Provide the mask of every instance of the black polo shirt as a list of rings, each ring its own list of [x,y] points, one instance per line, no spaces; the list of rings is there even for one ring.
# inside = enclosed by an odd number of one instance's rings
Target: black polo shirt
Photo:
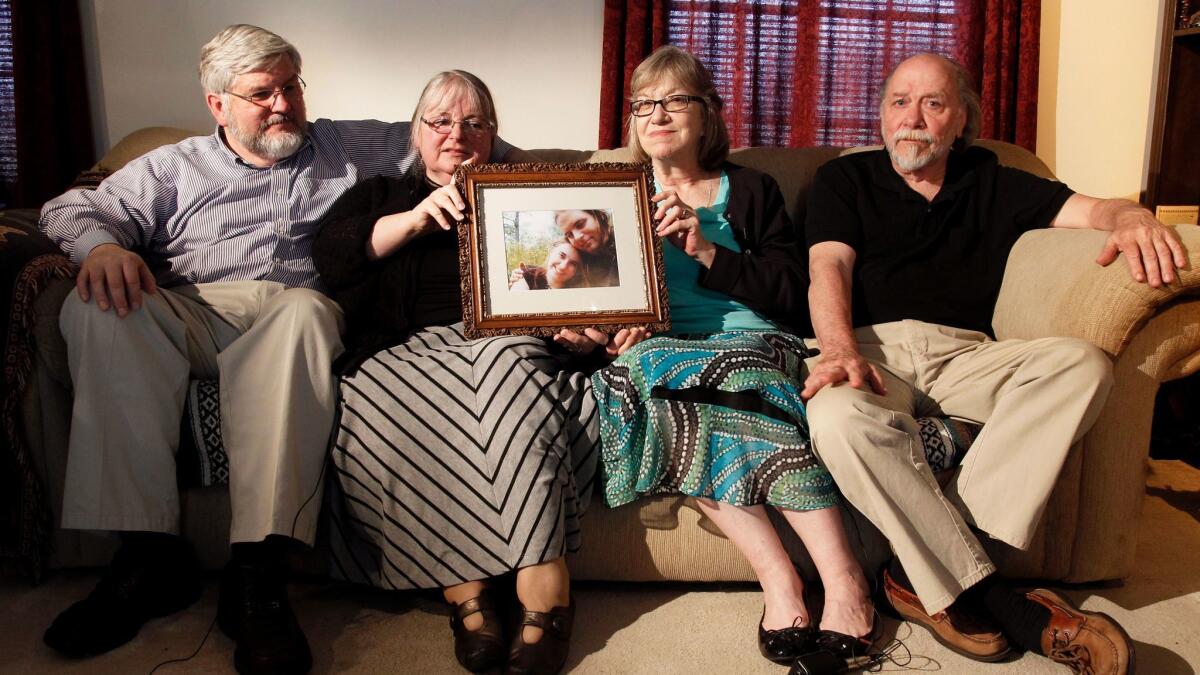
[[[1009,253],[1018,238],[1029,230],[1048,227],[1072,192],[1066,185],[998,164],[997,155],[981,147],[973,147],[951,154],[943,187],[931,202],[909,187],[894,169],[885,150],[857,153],[830,161],[818,170],[809,195],[806,222],[807,246],[827,241],[843,242],[857,251],[853,273],[852,318],[855,327],[911,319],[991,333],[991,321]]]

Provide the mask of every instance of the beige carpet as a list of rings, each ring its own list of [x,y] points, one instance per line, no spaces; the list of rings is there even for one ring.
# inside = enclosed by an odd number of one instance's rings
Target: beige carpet
[[[762,660],[756,649],[754,628],[761,610],[760,594],[747,585],[582,585],[577,589],[578,617],[568,670],[575,673],[786,673],[786,669]],[[1152,462],[1139,539],[1136,572],[1122,584],[1064,589],[1067,595],[1088,609],[1106,611],[1122,623],[1136,642],[1137,672],[1155,675],[1193,675],[1200,664],[1200,472],[1180,462]],[[411,673],[463,673],[454,661],[446,614],[441,604],[419,594],[382,594],[337,585],[296,585],[293,596],[314,651],[314,672]],[[35,590],[11,581],[0,582],[0,673],[148,673],[160,662],[189,655],[198,646],[215,613],[216,587],[187,612],[149,623],[132,643],[101,657],[85,661],[64,661],[42,645],[40,635],[57,611],[89,590],[98,575],[93,571],[60,574]],[[1020,674],[1069,672],[1064,668],[1029,653],[1009,662],[990,666],[965,660],[937,645],[922,630],[889,620],[886,635],[899,638],[912,656],[907,668],[923,672]],[[215,629],[192,660],[159,668],[158,673],[231,673],[233,644]],[[887,663],[883,672],[902,672],[901,666]]]

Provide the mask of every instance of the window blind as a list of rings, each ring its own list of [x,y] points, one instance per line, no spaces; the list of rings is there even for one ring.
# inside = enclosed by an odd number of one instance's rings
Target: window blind
[[[922,50],[952,55],[959,49],[958,15],[971,0],[718,0],[707,2],[677,0],[671,4],[668,21],[668,42],[694,52],[713,73],[717,88],[727,103],[725,117],[736,145],[790,146],[794,133],[793,98],[795,73],[815,67],[815,77],[808,80],[816,113],[816,144],[846,146],[879,143],[877,89],[887,68],[903,57]],[[816,33],[816,45],[799,45],[800,36]],[[811,59],[811,64],[797,64],[797,59]],[[816,27],[799,25],[801,21],[816,23]]]
[[[5,0],[0,2],[0,183],[10,185],[17,179],[17,155],[13,56],[12,19],[10,3]]]

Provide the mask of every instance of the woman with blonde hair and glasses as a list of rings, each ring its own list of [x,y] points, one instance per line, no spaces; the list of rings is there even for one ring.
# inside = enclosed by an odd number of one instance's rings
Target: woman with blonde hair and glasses
[[[579,548],[579,519],[590,494],[595,458],[594,404],[586,376],[567,370],[570,355],[533,336],[470,340],[463,335],[456,223],[464,218],[465,202],[450,180],[462,163],[486,161],[498,126],[488,87],[468,72],[450,71],[435,75],[422,92],[413,117],[413,144],[420,159],[404,179],[376,177],[351,189],[326,215],[314,245],[314,260],[323,280],[345,312],[347,355],[340,360],[342,411],[332,455],[341,494],[331,498],[334,560],[341,575],[389,589],[441,588],[452,609],[456,659],[471,672],[503,668],[510,673],[556,673],[565,663],[573,616],[565,554]],[[504,625],[506,603],[495,577],[514,575],[518,618],[514,625]]]
[[[600,412],[605,500],[613,507],[659,492],[694,496],[701,511],[718,525],[749,561],[763,589],[764,611],[757,632],[764,657],[783,664],[819,647],[845,654],[866,650],[874,627],[869,585],[846,539],[833,481],[811,450],[797,376],[807,352],[801,339],[780,328],[781,324],[807,323],[806,268],[777,183],[765,174],[727,162],[730,141],[721,114],[722,103],[707,69],[693,56],[670,45],[653,52],[633,73],[628,138],[634,156],[652,164],[657,193],[653,198],[658,235],[662,237],[673,333],[641,341],[592,377]],[[825,587],[825,604],[818,631],[805,603],[804,585],[768,517],[768,508],[776,509],[803,540]]]

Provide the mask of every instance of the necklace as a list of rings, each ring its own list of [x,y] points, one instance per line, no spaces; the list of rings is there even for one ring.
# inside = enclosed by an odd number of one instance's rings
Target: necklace
[[[715,191],[717,183],[719,183],[720,179],[719,175],[714,179],[708,179],[708,191],[705,204],[705,208],[711,208],[712,205],[715,198]]]
[[[698,208],[711,208],[715,197],[716,188],[720,181],[720,175],[714,178],[706,179],[702,182],[707,183],[706,195],[704,203],[695,205]],[[672,189],[679,193],[679,185],[667,184],[659,180],[659,184],[664,188]]]

